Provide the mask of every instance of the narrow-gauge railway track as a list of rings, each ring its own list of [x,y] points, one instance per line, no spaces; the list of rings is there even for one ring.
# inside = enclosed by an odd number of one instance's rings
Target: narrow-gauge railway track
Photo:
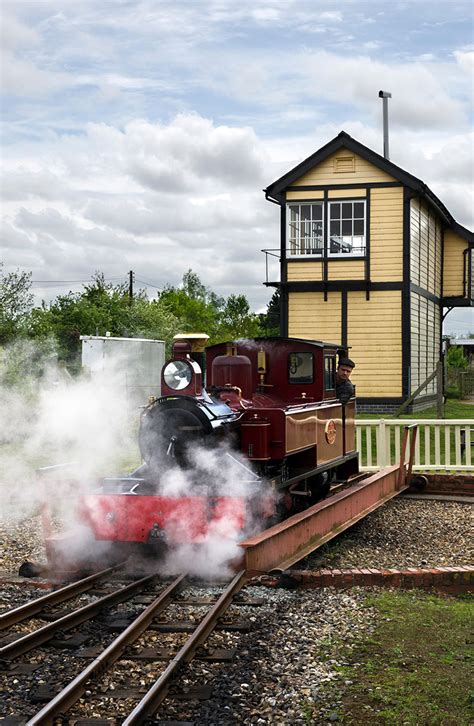
[[[7,628],[14,624],[24,621],[43,611],[45,611],[50,607],[63,602],[83,593],[93,588],[102,579],[108,575],[116,571],[117,567],[112,567],[101,571],[51,592],[43,596],[0,614],[0,630]]]
[[[82,699],[80,711],[84,716],[84,695],[94,704],[94,690],[101,694],[101,681],[113,671],[113,678],[120,680],[119,670],[126,672],[121,676],[128,688],[117,690],[118,701],[114,706],[113,689],[107,696],[107,710],[102,716],[117,718],[117,723],[139,724],[154,713],[167,694],[171,683],[185,664],[191,661],[213,630],[220,627],[233,629],[231,625],[219,622],[245,582],[245,572],[240,572],[210,600],[193,596],[193,591],[199,591],[199,585],[189,582],[184,574],[167,584],[160,583],[155,575],[148,576],[96,599],[87,606],[80,608],[2,646],[1,653],[4,679],[24,680],[24,710],[15,713],[11,705],[0,715],[18,719],[17,723],[48,724],[71,721],[77,702]],[[75,650],[65,658],[67,642],[61,641],[60,634],[86,622],[86,617],[96,617],[107,608],[101,627],[111,641],[104,646],[102,637],[92,648]],[[129,687],[128,673],[130,662],[152,664],[154,676],[150,683],[150,673],[142,674],[135,687]],[[63,677],[47,684],[36,675],[47,660],[46,672],[63,671]],[[38,604],[29,606],[32,614],[48,617],[44,598],[38,598]],[[11,623],[20,623],[18,609],[4,614],[4,623],[9,615]],[[184,616],[191,605],[197,607],[199,614],[187,621]],[[15,660],[26,653],[30,654],[29,664]],[[28,608],[23,606],[22,623],[26,622]],[[109,632],[119,630],[119,635],[111,640]],[[152,647],[147,646],[147,636],[153,635]],[[176,641],[170,646],[171,633],[177,633]],[[81,670],[77,670],[85,659],[90,662]],[[77,639],[83,645],[91,640],[86,634],[85,640]],[[177,621],[173,621],[177,608],[181,609]],[[97,714],[99,708],[93,705],[91,713]],[[34,704],[45,703],[39,711]],[[182,600],[183,589],[190,593]],[[63,592],[59,596],[63,602],[67,595]],[[114,612],[109,608],[117,605],[119,609]],[[123,608],[132,604],[132,611]],[[156,638],[164,642],[157,646]],[[137,603],[141,611],[136,615]]]

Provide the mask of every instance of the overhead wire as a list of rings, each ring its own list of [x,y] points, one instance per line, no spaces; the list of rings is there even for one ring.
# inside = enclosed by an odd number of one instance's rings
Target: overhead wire
[[[150,282],[148,282],[145,280],[137,278],[135,278],[135,281],[148,286],[151,287],[161,290],[163,289],[163,286],[158,286]]]
[[[54,285],[67,284],[92,283],[95,281],[90,278],[86,279],[70,280],[31,280],[31,284],[35,285],[42,284]],[[121,280],[125,280],[125,275],[120,277],[108,278],[104,278],[104,282],[107,282]]]

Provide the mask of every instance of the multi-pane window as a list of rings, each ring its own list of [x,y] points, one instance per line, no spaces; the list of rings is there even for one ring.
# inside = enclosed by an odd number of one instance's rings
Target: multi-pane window
[[[290,255],[322,255],[323,251],[323,207],[322,203],[298,203],[288,205],[289,219],[289,235],[288,246]]]
[[[365,200],[344,201],[327,201],[327,209],[328,221],[325,220],[325,204],[321,202],[288,203],[288,231],[287,250],[289,256],[323,256],[325,251],[325,224],[329,225],[327,232],[327,256],[366,256],[366,205]]]
[[[366,228],[365,201],[344,201],[342,202],[329,202],[329,255],[365,255]]]

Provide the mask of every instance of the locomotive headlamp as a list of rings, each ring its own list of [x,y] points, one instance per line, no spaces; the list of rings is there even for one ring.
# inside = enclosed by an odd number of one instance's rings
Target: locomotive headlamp
[[[187,387],[191,382],[193,373],[190,365],[185,360],[176,360],[167,364],[163,372],[164,381],[169,388],[176,390],[181,390]]]

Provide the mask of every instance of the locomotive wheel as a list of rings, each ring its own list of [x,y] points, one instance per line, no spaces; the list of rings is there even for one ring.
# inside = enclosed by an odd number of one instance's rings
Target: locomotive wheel
[[[328,472],[323,472],[312,477],[307,480],[310,489],[312,494],[312,503],[315,503],[326,498],[330,490],[331,484],[334,476],[334,472],[330,471]]]

